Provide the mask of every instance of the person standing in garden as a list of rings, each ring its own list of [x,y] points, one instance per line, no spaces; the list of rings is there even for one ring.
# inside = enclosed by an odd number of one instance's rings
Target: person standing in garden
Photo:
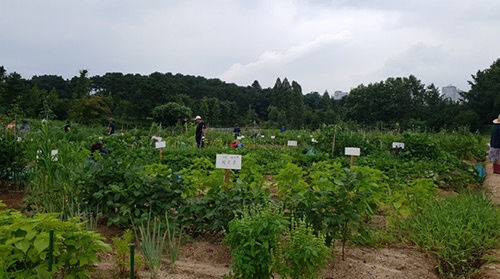
[[[234,138],[237,139],[238,137],[239,135],[240,137],[241,130],[238,124],[236,123],[234,128],[233,130]]]
[[[112,118],[109,118],[108,123],[108,135],[110,136],[115,135],[115,124]]]
[[[29,125],[27,120],[23,119],[22,122],[21,126],[18,127],[20,136],[24,138],[26,137],[30,129]]]
[[[488,155],[489,160],[494,163],[493,164],[493,169],[494,173],[500,173],[500,120],[500,116],[499,114],[498,118],[493,120],[493,124],[494,124],[492,128],[490,140],[490,147]]]
[[[199,148],[203,148],[204,146],[205,137],[206,133],[206,126],[201,117],[202,116],[197,116],[193,119],[196,121],[197,125],[195,133],[195,137],[198,149]]]

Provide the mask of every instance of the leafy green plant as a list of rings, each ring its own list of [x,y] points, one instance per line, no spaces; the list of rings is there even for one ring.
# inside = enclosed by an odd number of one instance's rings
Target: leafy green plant
[[[111,239],[114,245],[114,260],[117,268],[121,277],[129,275],[130,269],[130,244],[132,244],[133,236],[133,232],[128,229],[119,237],[115,237]],[[137,278],[138,272],[142,265],[141,257],[137,253],[134,256],[134,276]]]
[[[216,233],[228,229],[228,223],[237,215],[243,213],[245,207],[252,205],[261,205],[269,202],[270,193],[269,189],[264,189],[261,187],[251,187],[244,183],[238,180],[226,190],[222,181],[210,188],[206,194],[188,199],[185,206],[179,208],[178,219],[186,229],[190,229],[192,234],[195,235],[202,233]]]
[[[321,269],[326,266],[327,259],[331,256],[329,247],[325,245],[325,236],[321,233],[315,233],[313,229],[303,220],[296,221],[292,219],[291,225],[286,229],[284,233],[280,238],[280,243],[273,253],[274,269],[280,274],[281,278],[306,279],[313,279],[317,278]]]
[[[8,135],[4,138],[1,138],[0,143],[0,150],[3,150],[0,153],[0,179],[5,180],[15,180],[21,177],[20,174],[22,174],[28,160],[27,158],[26,145],[27,145],[26,140],[20,142],[16,140],[13,136]]]
[[[422,203],[420,209],[415,211],[408,219],[400,223],[400,227],[407,233],[402,237],[412,242],[422,249],[435,254],[438,258],[437,270],[442,275],[451,277],[458,276],[467,276],[473,274],[483,262],[483,257],[488,249],[499,248],[500,238],[500,211],[488,200],[478,194],[464,194],[454,197],[447,197],[439,200],[429,199]]]
[[[431,134],[414,132],[408,132],[403,134],[403,140],[405,144],[405,149],[400,152],[400,156],[404,158],[414,158],[433,160],[440,158],[443,153],[439,148],[437,144],[437,140]]]
[[[136,224],[148,219],[149,210],[153,216],[162,217],[167,210],[181,206],[185,201],[183,197],[186,188],[186,184],[168,168],[160,167],[162,165],[152,165],[138,166],[131,157],[117,157],[112,153],[108,157],[100,159],[98,167],[89,167],[87,174],[79,180],[80,190],[80,202],[87,205],[94,212],[100,212],[109,225],[115,225],[124,226],[129,224],[131,217]]]
[[[324,233],[326,237],[326,242],[329,246],[334,239],[342,240],[342,256],[344,257],[346,243],[350,240],[371,240],[364,221],[362,217],[369,217],[374,211],[380,202],[381,197],[386,192],[383,175],[379,171],[364,167],[353,167],[353,170],[345,168],[342,173],[332,173],[330,178],[332,187],[325,184],[325,189],[313,190],[312,188],[305,193],[304,201],[298,204],[296,214],[300,218],[305,218],[316,230]]]
[[[408,217],[411,213],[413,208],[417,207],[420,201],[431,198],[435,196],[438,188],[432,179],[426,178],[420,178],[399,184],[399,189],[391,189],[388,194],[383,199],[383,204],[380,209],[387,211],[388,215],[397,218],[403,217],[404,218]]]
[[[273,261],[272,252],[278,245],[279,241],[278,238],[283,233],[288,222],[284,216],[269,206],[262,207],[254,206],[245,211],[239,216],[229,222],[229,229],[223,240],[224,243],[228,244],[232,254],[232,261],[231,265],[235,278],[256,279],[271,278]]]
[[[38,275],[52,278],[58,274],[67,278],[75,278],[90,277],[93,263],[99,261],[97,253],[110,250],[110,246],[104,242],[104,238],[96,233],[85,230],[85,224],[75,219],[71,219],[62,222],[57,214],[37,214],[30,217],[14,210],[1,210],[0,215],[0,263],[0,273],[8,276],[2,278],[33,278]],[[54,246],[53,250],[54,262],[51,273],[48,270],[49,232],[54,229]]]
[[[298,166],[292,163],[288,163],[285,168],[282,169],[276,177],[277,184],[278,188],[278,195],[280,199],[284,206],[285,211],[286,209],[294,211],[300,201],[304,199],[303,193],[309,188],[308,184],[304,181],[304,177],[306,173]]]
[[[440,132],[434,136],[438,139],[438,146],[445,152],[449,154],[453,155],[462,160],[476,160],[480,161],[484,159],[484,155],[485,147],[483,143],[482,145],[483,140],[481,135],[476,133],[472,133],[468,131],[462,131],[462,133],[454,132]]]

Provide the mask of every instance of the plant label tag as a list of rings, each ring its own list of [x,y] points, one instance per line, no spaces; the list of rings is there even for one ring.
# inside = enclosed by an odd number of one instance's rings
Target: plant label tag
[[[58,161],[58,156],[57,158],[58,150],[51,150],[51,155],[52,161]]]
[[[395,149],[403,149],[405,148],[405,144],[401,142],[393,142],[392,144],[392,148]]]
[[[216,157],[216,168],[225,169],[241,169],[241,160],[242,156],[240,155],[226,154],[217,154]]]
[[[164,141],[159,141],[155,142],[155,147],[158,148],[165,148],[166,146],[166,142]]]
[[[297,141],[288,141],[288,146],[292,147],[296,147],[297,145]]]
[[[350,147],[345,147],[345,155],[356,156],[360,156],[360,148]]]

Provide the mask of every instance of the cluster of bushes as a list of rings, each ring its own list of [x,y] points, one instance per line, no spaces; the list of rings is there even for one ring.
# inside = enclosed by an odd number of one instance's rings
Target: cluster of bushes
[[[200,150],[186,143],[192,140],[192,132],[166,137],[167,147],[160,152],[151,142],[151,134],[136,131],[115,137],[101,137],[94,134],[81,141],[45,126],[31,132],[27,139],[18,144],[24,148],[23,159],[32,174],[28,191],[29,210],[43,212],[60,212],[63,218],[98,216],[108,224],[127,228],[168,214],[173,222],[194,236],[205,233],[225,233],[226,241],[233,251],[235,276],[243,278],[257,269],[281,273],[283,277],[304,278],[295,274],[314,273],[326,257],[318,258],[318,267],[306,262],[313,258],[298,260],[302,247],[293,241],[308,243],[319,240],[329,248],[333,241],[340,241],[345,248],[348,242],[368,244],[375,244],[371,228],[366,223],[375,213],[390,216],[392,220],[412,220],[398,223],[409,235],[418,234],[418,227],[407,225],[423,214],[421,210],[427,205],[436,205],[436,190],[440,188],[460,193],[480,188],[481,182],[474,166],[463,162],[482,160],[484,156],[484,137],[475,134],[443,133],[436,135],[418,132],[389,133],[355,131],[337,124],[312,133],[288,131],[275,138],[244,139],[248,148],[231,149],[225,144],[231,141],[231,134],[208,133],[208,147]],[[493,247],[497,236],[489,230],[480,230],[478,238],[488,239],[482,249],[460,249],[468,254],[458,261],[475,264],[458,264],[448,259],[448,253],[435,252],[441,247],[434,247],[424,241],[408,238],[417,245],[428,248],[440,257],[440,274],[465,274],[478,267],[478,261],[487,249]],[[215,169],[215,156],[221,153],[242,155],[242,170],[231,170],[229,185],[224,184],[225,170]],[[255,266],[241,266],[248,253],[256,253],[257,246],[265,250],[272,266],[260,266],[259,259],[255,259]],[[278,222],[276,231],[261,232],[252,239],[249,229],[258,227],[259,222]],[[101,141],[109,152],[104,155],[96,154],[90,159],[88,147],[95,141]],[[361,155],[352,167],[348,157],[343,154],[344,147],[360,147]],[[278,216],[250,211],[249,206],[270,206]],[[247,233],[246,241],[253,244],[237,243],[237,233]],[[405,149],[392,150],[392,142],[405,142]],[[286,140],[298,140],[298,147],[286,147]],[[318,244],[311,244],[317,255],[324,248]],[[55,158],[51,151],[56,149],[60,151]],[[462,207],[465,216],[472,214]],[[497,214],[493,207],[489,214]],[[264,174],[273,179],[264,180]],[[307,268],[300,271],[299,264]],[[484,226],[494,228],[493,223]],[[286,235],[281,240],[277,235]]]

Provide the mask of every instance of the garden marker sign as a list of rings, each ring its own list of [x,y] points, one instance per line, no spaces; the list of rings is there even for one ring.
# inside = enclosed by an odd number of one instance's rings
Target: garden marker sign
[[[360,156],[360,148],[350,147],[345,147],[345,155],[350,155],[351,157],[350,164],[352,168],[354,161],[354,156]]]
[[[58,159],[57,154],[58,156],[58,150],[51,150],[51,157],[52,161],[58,161]]]
[[[164,141],[159,141],[155,142],[155,148],[159,149],[160,151],[160,163],[161,165],[162,157],[162,149],[166,147],[166,142]],[[161,140],[161,138],[158,139]]]
[[[291,147],[297,147],[297,141],[288,141],[287,145]]]
[[[392,153],[396,155],[399,154],[400,151],[404,150],[405,146],[405,144],[401,142],[393,142],[392,145]]]
[[[405,144],[401,142],[393,142],[392,144],[392,148],[395,149],[403,149],[405,148]]]
[[[227,190],[229,183],[230,169],[236,169],[240,170],[241,168],[241,160],[242,156],[240,155],[228,154],[217,154],[216,157],[216,168],[224,169],[226,170],[225,175],[225,184],[226,182],[225,190]]]

